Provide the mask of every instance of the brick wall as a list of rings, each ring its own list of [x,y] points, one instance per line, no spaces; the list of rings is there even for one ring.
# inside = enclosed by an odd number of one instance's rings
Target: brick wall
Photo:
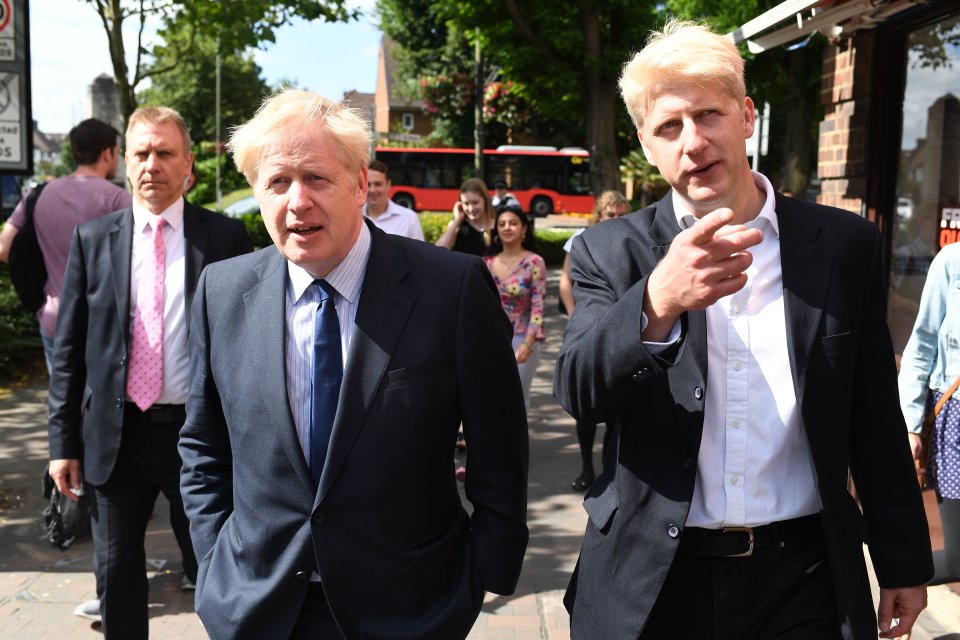
[[[869,78],[870,57],[873,41],[872,33],[859,32],[855,37],[841,40],[825,49],[821,100],[825,112],[819,128],[818,155],[818,175],[821,180],[821,194],[818,199],[820,203],[843,208],[857,213],[861,212],[866,190],[866,118],[869,101]]]

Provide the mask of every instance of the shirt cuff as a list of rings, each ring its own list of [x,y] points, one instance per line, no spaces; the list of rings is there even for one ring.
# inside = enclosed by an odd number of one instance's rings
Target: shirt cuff
[[[652,355],[660,355],[678,343],[681,336],[681,324],[678,319],[675,323],[664,342],[643,341],[643,343]],[[641,311],[641,335],[646,328],[649,322],[645,313]]]

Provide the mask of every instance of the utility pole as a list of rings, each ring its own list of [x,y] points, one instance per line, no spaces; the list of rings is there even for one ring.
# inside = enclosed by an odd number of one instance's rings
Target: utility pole
[[[478,178],[484,179],[484,135],[483,112],[484,81],[480,35],[480,31],[477,27],[475,35],[475,105],[474,113],[475,117],[475,168]]]
[[[218,35],[216,43],[217,49],[215,69],[215,138],[216,177],[215,180],[216,202],[217,210],[222,212],[221,164],[220,160],[221,156],[221,144],[220,140],[221,122],[221,110],[220,106],[221,98],[221,65],[220,40]]]

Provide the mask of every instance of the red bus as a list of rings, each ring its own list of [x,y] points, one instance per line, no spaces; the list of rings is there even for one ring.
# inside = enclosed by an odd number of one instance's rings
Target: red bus
[[[557,149],[552,147],[502,146],[497,149],[484,151],[485,181],[491,191],[495,182],[503,180],[526,212],[539,216],[555,213],[588,213],[593,211],[594,197],[590,188],[589,152],[578,148]],[[450,211],[457,199],[461,182],[475,175],[473,149],[412,148],[376,148],[376,158],[388,165],[392,185],[389,196],[397,203],[417,211]]]

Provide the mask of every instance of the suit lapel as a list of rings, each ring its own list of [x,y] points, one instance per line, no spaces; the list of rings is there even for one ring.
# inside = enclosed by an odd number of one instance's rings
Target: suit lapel
[[[332,486],[362,428],[376,392],[406,325],[416,300],[416,294],[403,284],[409,269],[404,259],[396,252],[393,239],[368,222],[371,233],[371,249],[358,305],[355,324],[333,427],[327,461],[321,478],[316,505],[320,503]]]
[[[315,496],[316,488],[300,444],[288,399],[286,379],[286,331],[286,291],[288,278],[285,258],[274,248],[267,248],[256,254],[261,258],[254,266],[258,279],[257,284],[242,295],[248,332],[244,337],[243,347],[249,350],[251,362],[257,363],[257,376],[262,382],[258,387],[261,402],[269,414],[269,423],[308,495]]]
[[[133,222],[132,208],[127,208],[122,216],[118,218],[115,226],[109,233],[111,272],[110,276],[113,282],[118,318],[118,324],[122,333],[124,345],[129,345],[130,316],[130,295],[132,260]]]
[[[833,257],[821,249],[816,241],[821,231],[820,226],[802,213],[794,202],[777,194],[776,209],[780,230],[780,249],[788,347],[798,404],[802,406],[803,395],[806,384],[806,369],[811,349],[819,332],[825,299],[830,286]]]
[[[185,304],[188,311],[186,315],[188,331],[190,312],[192,302],[200,274],[205,265],[205,259],[208,237],[208,224],[204,210],[185,202],[184,215],[185,267]]]

